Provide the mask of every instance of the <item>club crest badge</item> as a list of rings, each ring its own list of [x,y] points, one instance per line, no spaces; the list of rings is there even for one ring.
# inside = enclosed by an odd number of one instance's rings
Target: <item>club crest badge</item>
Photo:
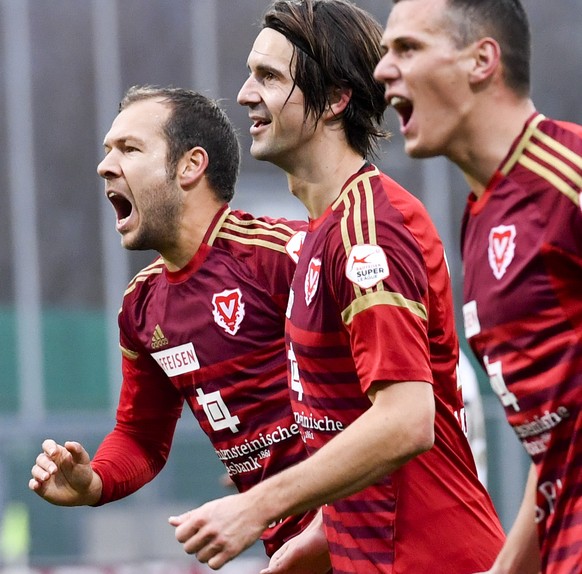
[[[372,287],[389,276],[389,268],[385,252],[379,245],[363,244],[361,245],[355,245],[351,250],[347,260],[345,273],[347,278],[353,283],[364,289]]]
[[[505,274],[514,257],[515,251],[515,247],[516,229],[515,225],[500,225],[491,229],[489,234],[488,255],[488,259],[494,275],[499,281]]]
[[[285,246],[285,249],[289,257],[296,263],[298,262],[301,251],[306,234],[306,231],[298,231],[291,237]]]
[[[242,294],[239,288],[229,290],[225,290],[220,293],[214,294],[212,299],[213,309],[213,315],[215,322],[229,334],[234,335],[238,332],[241,323],[245,315],[245,306],[242,300]]]
[[[318,287],[321,269],[321,260],[316,258],[312,258],[309,263],[304,286],[306,306],[309,306],[313,299]]]

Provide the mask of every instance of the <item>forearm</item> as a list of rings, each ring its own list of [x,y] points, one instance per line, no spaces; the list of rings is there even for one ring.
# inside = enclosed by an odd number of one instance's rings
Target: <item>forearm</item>
[[[103,482],[103,490],[99,505],[128,496],[153,479],[164,466],[169,454],[176,425],[182,409],[182,398],[168,380],[148,371],[148,365],[123,358],[123,381],[117,413],[117,421],[113,430],[100,445],[92,461],[92,467],[99,475]]]
[[[194,510],[169,518],[169,523],[176,527],[176,539],[183,544],[185,552],[196,555],[199,561],[208,562],[211,568],[217,569],[254,543],[272,522],[343,498],[363,489],[399,468],[413,457],[431,448],[434,440],[434,423],[435,405],[431,385],[423,382],[380,383],[368,394],[373,405],[311,457],[256,485],[248,491],[209,502]]]
[[[538,540],[535,519],[537,480],[537,474],[533,465],[531,465],[523,499],[519,512],[502,549],[495,562],[492,572],[499,574],[538,574],[540,570],[540,562]]]
[[[154,444],[148,445],[131,434],[120,430],[118,425],[114,430],[106,437],[99,447],[91,463],[92,468],[99,476],[102,482],[102,491],[99,500],[93,504],[100,505],[126,497],[136,491],[149,482],[158,474],[165,464],[167,454],[159,451]]]
[[[308,510],[350,495],[361,490],[398,469],[409,460],[432,446],[434,418],[434,400],[431,387],[426,383],[396,383],[377,395],[374,405],[311,457],[254,487],[248,493],[262,509],[269,521]]]

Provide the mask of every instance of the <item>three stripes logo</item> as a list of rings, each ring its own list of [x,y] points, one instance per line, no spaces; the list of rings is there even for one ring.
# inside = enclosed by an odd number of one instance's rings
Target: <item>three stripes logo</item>
[[[158,349],[164,346],[169,344],[169,340],[165,337],[159,324],[157,324],[155,328],[152,336],[151,343],[152,349]]]

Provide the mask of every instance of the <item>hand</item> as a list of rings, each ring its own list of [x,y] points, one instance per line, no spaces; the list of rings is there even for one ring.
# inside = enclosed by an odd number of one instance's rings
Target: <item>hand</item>
[[[325,574],[332,571],[327,541],[324,533],[320,510],[312,522],[298,535],[288,541],[272,555],[268,568],[261,570],[260,574]]]
[[[31,471],[32,476],[28,485],[31,490],[52,504],[64,506],[75,506],[96,504],[100,499],[102,487],[101,478],[91,469],[90,458],[86,450],[77,442],[66,442],[62,445],[57,444],[53,439],[47,439],[42,444],[42,451],[37,457],[36,462]]]
[[[176,527],[175,535],[177,540],[182,543],[184,551],[189,554],[195,554],[197,559],[203,563],[207,563],[213,569],[218,569],[237,556],[256,541],[267,527],[269,523],[260,517],[259,505],[252,501],[250,496],[245,493],[225,497],[212,501],[179,516],[173,516],[169,518],[169,523]]]

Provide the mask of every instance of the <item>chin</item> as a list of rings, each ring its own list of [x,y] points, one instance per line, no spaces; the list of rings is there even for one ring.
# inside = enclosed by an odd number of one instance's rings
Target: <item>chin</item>
[[[258,146],[252,145],[250,149],[250,153],[253,158],[260,161],[270,161],[271,157],[271,153],[270,155],[267,150],[262,149]]]
[[[141,236],[137,235],[125,234],[121,239],[121,244],[126,250],[135,251],[140,251],[150,249],[145,242]]]
[[[406,142],[404,147],[407,154],[409,156],[416,159],[431,158],[441,154],[436,150],[431,149],[418,144],[419,143]]]
[[[140,249],[136,246],[134,241],[129,240],[125,237],[122,237],[121,242],[122,247],[127,250],[137,250]]]

